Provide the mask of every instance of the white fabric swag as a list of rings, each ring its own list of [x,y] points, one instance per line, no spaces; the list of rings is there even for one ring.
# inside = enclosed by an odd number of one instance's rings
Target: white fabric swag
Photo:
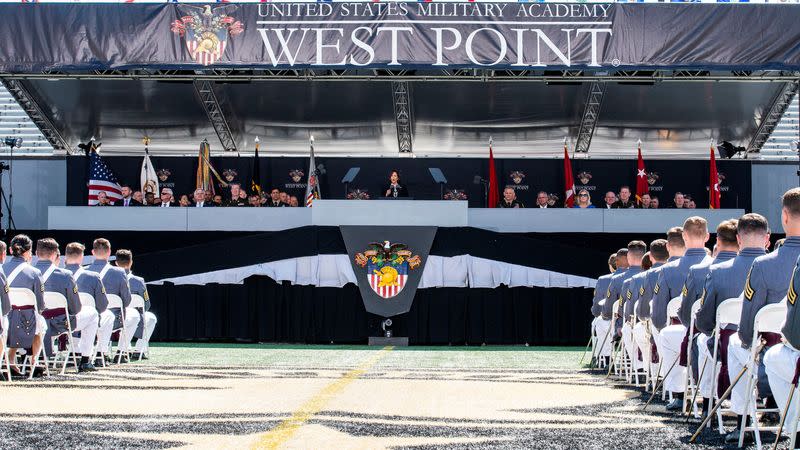
[[[419,288],[454,287],[493,288],[503,285],[510,287],[543,287],[572,288],[576,287],[593,288],[596,283],[595,279],[545,270],[465,255],[446,257],[430,255],[426,262]],[[288,281],[294,285],[310,285],[322,287],[342,287],[348,283],[356,283],[356,276],[353,271],[348,255],[336,254],[293,258],[252,265],[153,281],[147,284],[158,285],[168,282],[178,285],[204,285],[209,283],[232,284],[242,284],[246,278],[256,275],[266,276],[278,282]]]

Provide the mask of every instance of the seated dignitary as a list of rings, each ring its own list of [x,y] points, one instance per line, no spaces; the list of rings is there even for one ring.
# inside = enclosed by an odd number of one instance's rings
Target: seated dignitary
[[[619,193],[619,199],[611,205],[612,208],[619,209],[637,208],[639,207],[636,202],[631,199],[631,194],[629,186],[621,186]]]
[[[141,354],[144,359],[148,349],[147,345],[157,323],[157,318],[153,313],[149,312],[150,306],[149,296],[145,282],[143,278],[136,276],[131,272],[133,262],[132,258],[132,254],[131,250],[121,249],[116,252],[116,265],[125,270],[128,279],[130,290],[132,295],[140,295],[144,300],[144,309],[135,308],[140,316],[140,320],[136,332],[128,335],[128,344],[134,336],[138,339],[135,349],[135,354]]]
[[[652,265],[648,270],[634,277],[641,279],[637,282],[638,288],[638,304],[634,312],[639,321],[634,325],[633,336],[639,350],[644,355],[651,354],[650,362],[657,362],[657,353],[654,349],[654,340],[651,336],[654,329],[650,324],[650,305],[653,295],[653,289],[656,283],[659,271],[662,266],[669,261],[677,259],[679,257],[670,258],[667,240],[663,239],[656,239],[650,243],[650,251],[648,252]]]
[[[36,253],[38,260],[34,267],[40,271],[45,293],[54,292],[63,295],[67,301],[70,325],[73,332],[81,331],[81,336],[77,343],[77,347],[70,350],[76,354],[80,354],[81,358],[78,368],[79,372],[96,370],[90,360],[98,328],[99,316],[95,308],[91,306],[82,307],[77,286],[70,271],[56,267],[59,260],[59,251],[58,244],[53,238],[45,238],[37,241],[36,246]],[[44,310],[43,315],[47,320],[48,328],[45,338],[45,350],[49,358],[53,356],[52,337],[67,331],[67,312],[62,308]]]
[[[13,307],[9,315],[9,329],[7,337],[12,376],[22,376],[16,365],[16,352],[18,348],[31,349],[31,355],[38,355],[42,348],[43,338],[47,330],[47,325],[43,316],[35,311],[33,307]],[[36,298],[36,307],[40,313],[44,309],[43,288],[40,272],[29,264],[32,257],[32,241],[27,235],[21,234],[13,237],[10,243],[11,258],[6,259],[2,267],[3,273],[7,274],[7,285],[11,288],[23,288],[32,291]],[[34,375],[40,375],[42,371],[36,370]]]
[[[796,389],[798,384],[798,375],[800,371],[800,324],[800,307],[797,303],[800,286],[800,263],[795,265],[786,297],[787,307],[787,314],[785,322],[781,330],[783,337],[783,342],[775,345],[767,351],[764,357],[765,370],[772,394],[781,411],[782,415],[786,418],[784,429],[788,430],[790,422],[797,413],[798,402],[800,398]],[[790,395],[793,384],[795,391]],[[787,404],[791,395],[791,404]]]
[[[596,330],[600,344],[599,348],[598,355],[604,357],[611,357],[612,344],[616,339],[615,330],[613,325],[615,312],[613,308],[613,304],[619,297],[623,281],[626,279],[626,274],[628,270],[627,253],[627,248],[621,248],[616,255],[616,260],[618,273],[613,275],[609,283],[601,309],[601,317],[596,326]]]
[[[720,223],[716,230],[716,240],[714,257],[704,259],[701,263],[691,266],[681,293],[681,305],[678,313],[678,317],[682,325],[686,327],[687,333],[681,346],[680,365],[686,367],[688,359],[687,355],[689,348],[693,352],[691,356],[693,380],[697,380],[699,375],[698,356],[694,342],[695,336],[689,336],[688,334],[691,323],[691,313],[693,305],[701,298],[704,283],[711,265],[720,263],[735,258],[738,252],[737,233],[737,221],[733,218]]]
[[[516,194],[514,189],[510,187],[506,187],[503,191],[503,198],[499,201],[497,206],[501,208],[524,208],[524,204],[516,198]]]
[[[122,322],[124,318],[125,328],[131,334],[138,326],[140,320],[139,313],[134,309],[129,307],[131,298],[127,275],[122,268],[111,266],[108,260],[111,253],[111,246],[109,240],[102,238],[94,239],[92,253],[95,260],[86,270],[98,273],[101,279],[107,295],[112,294],[121,297],[124,312],[117,308],[108,308],[115,316],[113,329],[118,329],[122,327]],[[110,350],[111,334],[104,331],[98,334],[98,347],[100,352],[108,354]],[[128,351],[129,341],[120,338],[119,351]]]
[[[778,250],[755,259],[745,282],[743,293],[744,299],[738,333],[730,337],[728,348],[729,380],[733,381],[749,359],[751,345],[760,345],[762,353],[780,341],[780,334],[762,332],[760,342],[752,342],[755,315],[765,305],[779,302],[786,296],[794,265],[800,255],[800,188],[795,188],[788,191],[783,195],[781,221],[787,237],[783,246]],[[742,377],[731,393],[731,407],[735,413],[741,415],[745,414],[745,404],[747,397],[747,377]],[[768,404],[772,404],[771,393],[763,371],[763,359],[760,363],[758,389],[759,398],[767,399]],[[737,434],[728,436],[739,438]]]
[[[685,373],[685,369],[678,364],[681,346],[688,330],[676,319],[672,320],[668,316],[667,311],[670,300],[681,295],[688,274],[691,266],[700,263],[708,257],[704,246],[709,238],[706,219],[694,215],[684,222],[681,235],[685,250],[680,260],[664,265],[660,270],[656,284],[653,289],[652,323],[658,331],[656,342],[662,366],[667,368],[664,381],[664,389],[673,394],[673,401],[667,406],[667,410],[678,410],[682,408]],[[668,237],[668,246],[673,243]]]
[[[622,338],[623,346],[633,362],[633,369],[637,371],[644,369],[637,355],[638,354],[632,333],[632,326],[630,321],[632,320],[634,299],[633,292],[638,291],[634,281],[635,277],[642,272],[642,261],[647,249],[645,242],[638,240],[634,240],[629,243],[627,247],[627,259],[629,267],[626,277],[622,284],[619,296],[620,302],[618,313],[623,322],[619,327]]]
[[[213,202],[206,200],[206,193],[203,189],[199,188],[194,191],[193,195],[194,207],[200,207],[198,208],[207,207],[211,207],[215,206]]]
[[[105,290],[100,276],[98,273],[86,270],[81,266],[84,256],[85,247],[80,243],[74,242],[67,245],[65,249],[65,268],[71,272],[79,293],[83,293],[91,295],[94,300],[94,308],[99,316],[99,326],[95,335],[90,337],[89,332],[81,332],[81,341],[85,337],[94,343],[95,338],[101,339],[105,339],[105,336],[111,336],[115,318],[114,314],[107,309],[108,303]],[[82,307],[86,309],[87,305]]]
[[[704,398],[704,404],[707,409],[712,395],[712,377],[717,376],[717,392],[720,396],[729,386],[727,346],[731,335],[738,329],[735,325],[725,325],[719,330],[718,373],[710,367],[713,348],[712,333],[716,324],[716,312],[719,304],[728,299],[737,297],[742,294],[747,274],[756,258],[765,254],[765,245],[769,240],[769,227],[766,219],[758,214],[746,214],[737,220],[737,232],[736,236],[739,252],[737,256],[731,260],[711,265],[705,280],[701,300],[701,306],[695,318],[695,327],[700,334],[697,339],[698,364],[707,367],[699,381],[699,395]],[[718,245],[722,242],[718,234]],[[734,437],[738,440],[738,433],[734,433]]]

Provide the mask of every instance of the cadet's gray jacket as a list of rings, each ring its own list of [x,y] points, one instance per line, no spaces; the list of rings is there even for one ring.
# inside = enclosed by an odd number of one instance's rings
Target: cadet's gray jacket
[[[614,275],[611,280],[608,288],[606,292],[606,301],[602,308],[602,320],[611,320],[613,315],[613,303],[619,299],[623,281],[626,279],[628,268],[624,268],[619,273]]]
[[[9,291],[6,278],[4,274],[0,271],[0,316],[7,316],[11,310],[10,297],[9,299],[8,293]],[[0,334],[3,332],[2,321],[0,321]]]
[[[638,296],[638,287],[637,280],[640,279],[643,272],[641,266],[633,266],[628,269],[627,278],[623,283],[622,288],[620,293],[622,300],[620,307],[620,316],[625,321],[629,320],[633,312],[633,306]]]
[[[784,245],[772,253],[756,258],[745,283],[744,292],[744,299],[741,319],[738,332],[744,348],[749,348],[751,344],[755,315],[765,305],[780,302],[787,293],[790,279],[796,262],[800,253],[800,237],[786,237]]]
[[[679,319],[684,326],[689,327],[691,319],[691,309],[694,302],[700,299],[702,292],[705,279],[712,264],[717,264],[732,259],[736,257],[736,252],[730,251],[721,251],[713,260],[708,258],[704,259],[701,263],[691,266],[682,290],[681,295],[682,299],[678,314]]]
[[[107,310],[108,302],[106,296],[106,292],[98,273],[86,270],[84,270],[76,281],[79,293],[86,293],[92,296],[95,301],[95,307],[99,315],[101,313]],[[74,275],[81,266],[77,264],[69,264],[65,267]]]
[[[127,308],[131,302],[130,290],[126,273],[122,268],[111,266],[107,271],[102,279],[103,285],[107,294],[112,294],[120,296],[122,300],[123,307]],[[109,262],[102,260],[95,260],[92,264],[85,269],[99,274]]]
[[[710,336],[716,324],[716,311],[720,303],[730,298],[738,297],[742,293],[747,275],[755,258],[765,254],[764,248],[743,248],[736,258],[717,264],[711,265],[704,284],[700,309],[697,314],[695,321],[695,326],[697,330]]]
[[[800,274],[797,273],[800,269],[800,263],[796,263],[794,268],[787,295],[787,303],[788,309],[785,323],[781,331],[788,343],[795,349],[800,349],[800,313],[798,313],[798,308],[796,304],[797,300],[797,293],[800,292]]]
[[[644,277],[643,281],[639,289],[639,304],[636,311],[636,316],[643,320],[649,319],[651,314],[650,307],[650,302],[653,297],[653,288],[657,280],[659,270],[665,263],[657,262],[649,269],[641,274],[640,276]],[[679,259],[676,256],[675,259]]]
[[[616,269],[615,272],[602,276],[598,278],[594,292],[593,303],[591,309],[593,316],[597,317],[601,315],[602,311],[602,306],[598,303],[605,298],[610,282],[612,277],[622,271],[622,269]]]
[[[667,306],[671,299],[680,295],[688,273],[691,266],[701,263],[707,256],[704,248],[688,248],[681,259],[666,264],[660,269],[657,281],[653,289],[653,300],[652,323],[659,331],[668,325]]]
[[[19,266],[23,264],[23,268],[10,284],[10,288],[23,288],[31,290],[35,296],[37,309],[40,313],[44,310],[43,289],[39,271],[27,263],[23,258],[11,256],[3,265],[3,273],[10,274]],[[29,310],[12,310],[8,316],[9,326],[7,341],[9,347],[18,348],[30,348],[35,335],[36,319],[35,312],[30,308]]]
[[[61,294],[66,298],[71,318],[71,323],[74,328],[75,325],[75,315],[80,312],[82,306],[80,300],[77,287],[72,277],[72,273],[67,270],[56,267],[44,283],[44,288],[45,292],[55,292]],[[41,272],[43,276],[52,265],[51,261],[45,260],[40,260],[33,266]]]

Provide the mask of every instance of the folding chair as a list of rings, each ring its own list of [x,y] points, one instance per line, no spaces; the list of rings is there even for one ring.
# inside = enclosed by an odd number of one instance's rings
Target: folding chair
[[[597,362],[596,366],[599,370],[606,366],[604,358],[602,358],[600,354],[605,346],[606,342],[610,337],[607,333],[603,336],[596,335],[596,339],[599,346],[594,344],[595,354],[594,352],[595,361]],[[603,307],[607,299],[603,299],[598,302],[598,306]]]
[[[5,372],[6,376],[8,382],[11,382],[10,362],[9,357],[8,349],[7,345],[3,345],[3,350],[0,354],[0,371]],[[5,338],[5,336],[0,336],[0,338]]]
[[[680,308],[681,304],[681,295],[673,298],[668,302],[667,309],[667,313],[668,327],[672,322],[672,320],[678,318],[678,312]],[[662,401],[666,400],[668,396],[670,401],[674,400],[673,399],[672,392],[667,392],[663,387],[663,382],[662,385]],[[677,366],[677,362],[672,369]]]
[[[52,336],[53,339],[58,339],[63,335],[67,335],[68,346],[61,369],[60,375],[65,375],[67,365],[71,358],[72,362],[77,370],[79,363],[79,358],[75,353],[76,347],[73,340],[71,324],[69,318],[69,310],[67,300],[63,294],[55,292],[44,292],[44,300],[46,309],[64,309],[67,316],[66,325],[66,330],[61,333]],[[56,355],[49,363],[55,369],[58,364]],[[53,346],[52,341],[43,344]]]
[[[688,400],[691,404],[691,399],[695,397],[695,393],[699,388],[699,380],[695,380],[694,377],[692,367],[692,356],[693,350],[692,342],[695,331],[695,323],[696,315],[701,306],[700,300],[696,300],[692,305],[691,312],[691,317],[689,331],[689,340],[687,346],[687,368],[685,381],[683,413],[685,414],[689,413],[688,408],[692,407],[692,412],[696,417],[699,411],[694,402],[690,405],[685,401]],[[702,374],[698,372],[698,376],[702,376]]]
[[[114,308],[119,308],[121,315],[121,327],[112,329],[112,341],[113,339],[113,333],[118,332],[118,346],[116,360],[117,365],[121,362],[124,355],[125,359],[130,362],[129,351],[121,351],[119,344],[123,339],[127,339],[128,334],[125,325],[125,309],[121,297],[115,294],[106,294],[109,309]],[[115,355],[112,350],[112,355]]]
[[[9,291],[9,297],[12,308],[30,309],[32,306],[36,316],[39,313],[35,295],[30,289],[24,288],[15,288],[11,287]],[[48,376],[50,376],[48,359],[44,351],[44,345],[36,355],[25,355],[22,371],[24,374],[30,360],[30,374],[28,378],[32,379],[36,368],[42,366]],[[16,358],[16,355],[9,355],[8,358]],[[43,361],[41,365],[39,364],[40,355]]]
[[[625,367],[623,367],[624,361],[624,346],[621,339],[615,346],[613,340],[616,336],[616,329],[617,311],[620,305],[620,299],[614,301],[612,308],[612,317],[607,337],[606,339],[611,346],[611,356],[609,362],[612,365],[615,376],[620,376]]]
[[[79,293],[80,303],[81,301],[82,306],[90,306],[96,309],[96,303],[94,298],[91,294],[85,293]],[[94,355],[93,361],[100,360],[101,367],[106,367],[105,359],[103,354],[99,351],[97,343],[97,338],[95,335],[94,344],[92,350],[92,355]]]
[[[636,387],[640,387],[639,377],[644,375],[645,381],[645,386],[647,386],[649,375],[649,369],[650,363],[648,357],[650,352],[642,352],[642,363],[646,368],[643,374],[640,374],[634,370],[634,358],[638,359],[639,347],[635,335],[635,328],[638,323],[641,322],[636,314],[637,309],[639,304],[639,300],[635,300],[633,307],[633,312],[631,322],[631,331],[634,350],[634,355],[628,355],[631,362],[631,371],[632,377],[628,379],[628,383],[633,383]]]
[[[754,431],[757,448],[761,449],[761,443],[760,430],[777,431],[779,426],[767,427],[769,426],[759,427],[757,413],[762,412],[779,412],[779,408],[758,408],[757,386],[758,374],[758,357],[760,346],[755,344],[759,341],[760,333],[768,332],[773,333],[780,333],[787,314],[786,299],[779,303],[765,305],[757,313],[754,320],[753,338],[751,348],[750,357],[747,363],[748,396],[745,405],[745,410],[740,427],[739,447],[743,447],[745,431]],[[751,419],[751,426],[746,425],[748,415]]]
[[[139,353],[138,361],[141,361],[143,356],[145,352],[149,350],[149,338],[146,338],[146,325],[145,316],[143,312],[142,314],[141,321],[143,330],[142,335],[143,343],[144,341],[143,351]],[[144,298],[138,294],[131,294],[131,302],[129,307],[134,309],[139,308],[144,312],[145,304]],[[133,339],[133,334],[136,334],[134,329],[131,333]]]
[[[737,297],[724,300],[718,306],[716,312],[716,322],[713,334],[714,340],[714,345],[712,359],[713,364],[712,368],[715,372],[719,361],[719,348],[720,332],[725,325],[734,325],[738,327],[741,319],[741,313],[743,301],[741,297]],[[719,399],[717,391],[717,378],[715,375],[712,379],[711,389],[712,395],[710,399],[709,412],[713,406]],[[731,412],[732,410],[728,408],[717,408],[717,415],[719,434],[725,434],[722,415],[725,412]],[[712,423],[710,420],[707,426],[712,427]]]

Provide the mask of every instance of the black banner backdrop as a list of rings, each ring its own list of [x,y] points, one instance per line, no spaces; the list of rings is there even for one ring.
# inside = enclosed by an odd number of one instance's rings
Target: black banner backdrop
[[[340,230],[354,271],[366,311],[384,317],[389,317],[409,312],[427,260],[431,246],[437,231],[437,227],[398,226],[394,227],[370,226],[341,226]],[[412,254],[404,258],[400,255],[403,260],[397,269],[389,268],[388,281],[392,281],[400,287],[399,292],[390,292],[382,291],[379,286],[384,281],[380,271],[375,273],[376,277],[372,281],[370,269],[384,270],[380,267],[375,266],[364,260],[366,267],[361,267],[355,259],[356,255],[369,259],[369,255],[364,255],[365,251],[373,250],[380,253],[382,251],[368,246],[373,243],[377,243],[386,249],[386,256],[391,256],[389,252],[393,245],[403,244],[398,250],[407,250]],[[412,258],[416,258],[419,262],[417,266],[412,266]],[[397,280],[391,280],[392,274],[397,276]],[[376,288],[370,285],[377,284]],[[385,292],[383,296],[379,291]],[[384,255],[378,254],[378,258]]]
[[[795,26],[800,18],[800,5],[752,5],[686,4],[518,3],[382,2],[292,3],[268,2],[242,5],[133,4],[127,5],[73,4],[1,5],[0,12],[5,24],[0,29],[0,72],[23,72],[53,69],[76,70],[153,67],[164,68],[209,66],[246,67],[373,67],[396,68],[487,67],[519,69],[551,67],[693,68],[714,69],[770,69],[793,70],[800,68],[800,29]]]
[[[323,198],[345,199],[345,187],[339,182],[350,167],[360,167],[361,171],[348,188],[366,190],[372,199],[380,195],[381,186],[386,185],[391,170],[398,169],[412,197],[419,199],[439,199],[440,189],[431,178],[428,167],[440,168],[448,181],[445,190],[461,190],[467,195],[470,207],[484,207],[483,187],[472,182],[476,174],[488,179],[488,161],[483,159],[437,158],[332,158],[316,157],[316,163],[325,165],[326,173],[319,178]],[[652,194],[658,197],[662,208],[669,206],[676,191],[691,195],[700,209],[708,206],[709,162],[700,160],[645,160]],[[541,190],[559,197],[558,205],[563,205],[563,159],[502,159],[495,159],[499,184],[514,188],[519,199],[529,207],[534,206],[537,192]],[[617,192],[622,184],[635,188],[636,160],[573,160],[572,164],[577,189],[587,189],[595,206],[602,206],[604,193],[609,190]],[[299,198],[304,196],[308,159],[299,157],[260,157],[259,162],[264,189],[275,187]],[[717,160],[717,167],[720,177],[723,208],[751,209],[751,163],[743,160]],[[162,182],[172,187],[176,196],[194,191],[197,157],[152,157],[155,170],[167,169],[171,174]],[[68,174],[67,205],[86,205],[86,157],[76,156],[67,159]],[[122,183],[129,183],[137,190],[142,157],[104,157],[108,165]],[[212,157],[212,163],[220,173],[228,169],[235,169],[238,180],[248,187],[253,165],[253,157]]]

